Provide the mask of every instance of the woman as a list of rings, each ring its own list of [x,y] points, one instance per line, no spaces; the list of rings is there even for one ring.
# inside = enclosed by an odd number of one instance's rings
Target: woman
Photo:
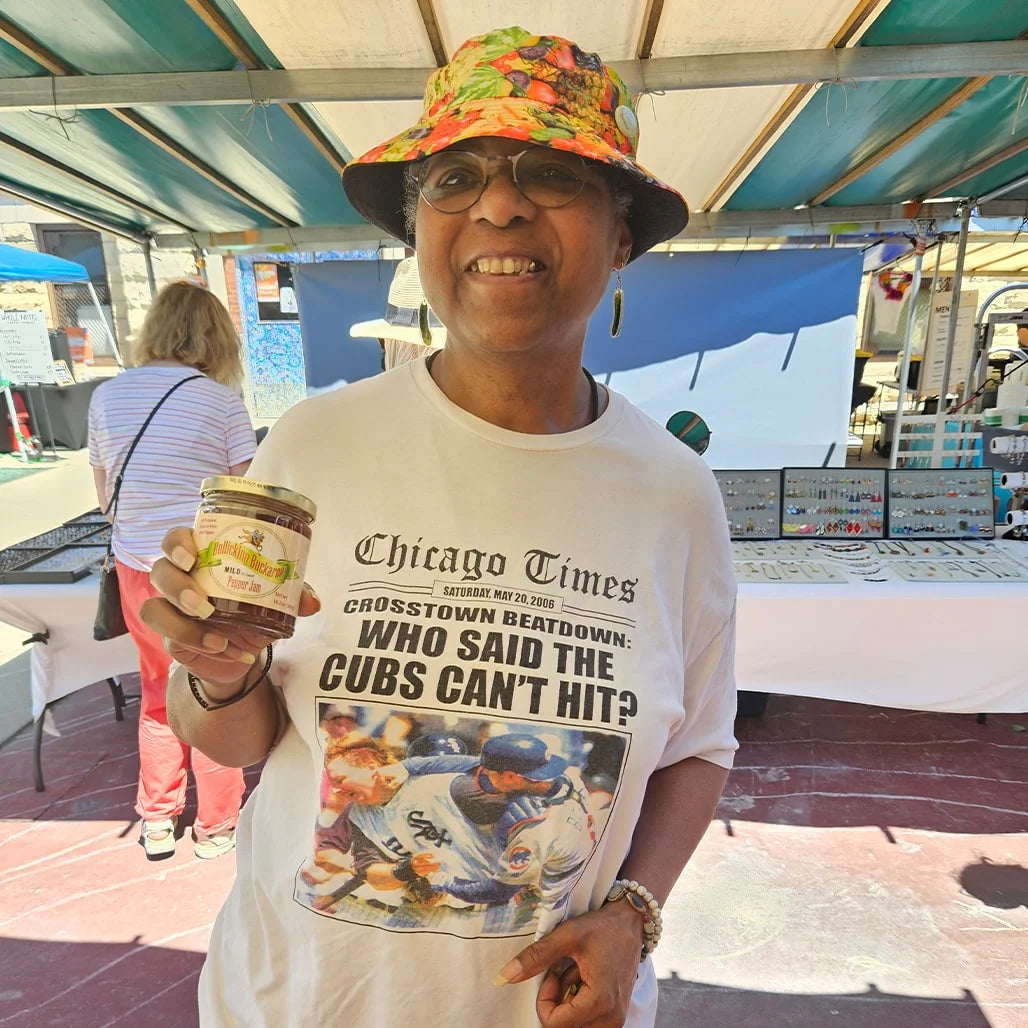
[[[319,506],[298,633],[276,648],[271,674],[260,683],[251,665],[265,640],[244,632],[221,635],[181,615],[195,553],[188,531],[170,533],[152,578],[165,598],[147,603],[143,616],[185,668],[172,676],[168,707],[179,735],[228,763],[251,764],[271,751],[256,795],[241,819],[238,881],[218,921],[199,991],[204,1025],[653,1025],[657,1000],[651,950],[664,900],[709,822],[734,753],[734,584],[723,511],[713,477],[699,458],[612,391],[598,386],[581,366],[586,326],[614,271],[687,222],[685,202],[635,164],[637,124],[625,86],[598,59],[567,41],[507,28],[470,41],[429,82],[420,123],[347,168],[343,183],[353,204],[372,222],[416,245],[426,298],[447,328],[447,347],[428,358],[296,406],[272,429],[251,474],[310,495]],[[416,713],[406,758],[379,767],[344,769],[348,819],[332,883],[304,881],[301,870],[312,865],[327,747],[316,726],[331,702],[352,708],[359,731],[372,737],[394,711]],[[614,802],[593,805],[584,782],[603,776]],[[309,444],[325,437],[346,441],[327,462]]]
[[[139,726],[140,770],[136,809],[142,821],[140,840],[148,860],[165,859],[174,853],[176,824],[185,804],[187,769],[191,763],[197,786],[197,814],[193,829],[195,856],[206,859],[231,851],[244,783],[240,769],[225,767],[180,742],[167,724],[165,696],[170,659],[159,635],[140,621],[139,611],[145,600],[157,594],[148,581],[151,567],[160,554],[161,539],[170,528],[193,520],[201,481],[209,475],[245,475],[255,451],[255,436],[244,404],[234,390],[242,378],[240,342],[225,308],[208,290],[182,281],[166,286],[156,297],[146,317],[136,350],[136,366],[103,384],[93,395],[89,413],[89,455],[101,508],[107,511],[117,478],[133,440],[158,402],[176,386],[144,431],[126,469],[120,492],[113,510],[113,546],[126,624],[139,652],[141,683]],[[196,613],[202,613],[207,602],[197,595]]]

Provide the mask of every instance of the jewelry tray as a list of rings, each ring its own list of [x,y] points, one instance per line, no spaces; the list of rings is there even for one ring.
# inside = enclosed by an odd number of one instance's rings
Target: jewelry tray
[[[990,539],[995,537],[994,481],[992,468],[960,469],[949,468],[909,469],[891,470],[888,479],[888,538],[893,539]]]
[[[774,539],[780,535],[781,515],[781,470],[718,470],[714,472],[720,489],[729,526],[730,538],[734,540],[757,539]]]
[[[787,538],[862,539],[879,539],[884,537],[886,477],[885,469],[845,468],[784,468],[782,474],[782,535]]]

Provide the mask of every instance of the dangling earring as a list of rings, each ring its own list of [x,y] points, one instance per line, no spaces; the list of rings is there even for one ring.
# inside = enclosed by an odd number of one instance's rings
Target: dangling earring
[[[418,322],[422,341],[426,346],[431,346],[432,342],[431,330],[429,322],[429,309],[426,302],[422,302],[419,308]]]
[[[610,332],[611,336],[615,338],[619,336],[621,330],[623,309],[623,293],[621,273],[621,269],[619,266],[616,270],[616,280],[615,289],[613,295],[613,317]]]

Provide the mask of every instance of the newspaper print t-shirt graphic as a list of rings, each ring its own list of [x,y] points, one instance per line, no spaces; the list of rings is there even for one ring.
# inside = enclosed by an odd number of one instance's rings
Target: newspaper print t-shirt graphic
[[[631,649],[636,578],[616,569],[581,568],[561,553],[535,547],[513,556],[376,532],[359,540],[353,549],[356,578],[347,588],[344,611],[355,630],[353,651],[326,653],[312,711],[324,761],[311,853],[296,876],[295,900],[323,916],[395,930],[440,932],[465,937],[543,934],[563,919],[570,895],[603,835],[628,754],[638,697],[618,677],[618,655]]]

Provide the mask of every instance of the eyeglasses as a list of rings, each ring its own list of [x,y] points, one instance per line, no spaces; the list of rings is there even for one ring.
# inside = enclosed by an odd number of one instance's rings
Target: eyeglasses
[[[680,411],[671,415],[666,424],[666,428],[674,435],[699,454],[703,454],[708,447],[711,436],[711,432],[705,421],[697,414],[691,411]]]
[[[490,180],[489,166],[504,162],[510,162],[513,182],[523,196],[538,207],[557,208],[570,204],[582,194],[587,177],[585,160],[572,153],[541,147],[532,147],[512,155],[484,156],[469,151],[449,150],[427,157],[419,166],[418,182],[421,195],[432,208],[443,213],[459,213],[471,208],[483,194]]]

